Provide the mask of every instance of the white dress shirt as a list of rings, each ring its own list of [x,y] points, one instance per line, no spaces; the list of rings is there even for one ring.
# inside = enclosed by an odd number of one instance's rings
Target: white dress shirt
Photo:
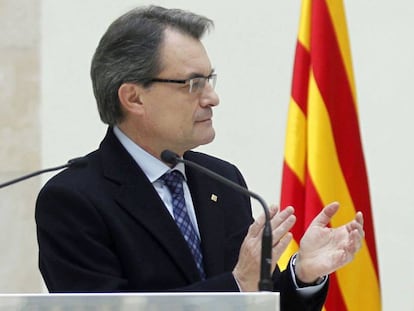
[[[127,151],[141,168],[146,176],[152,184],[162,200],[171,216],[174,218],[173,212],[172,197],[169,190],[159,178],[167,172],[174,170],[180,171],[184,177],[183,188],[185,201],[189,216],[198,236],[200,237],[195,211],[190,192],[186,181],[187,179],[185,172],[185,167],[183,163],[179,163],[173,168],[171,168],[166,164],[157,158],[147,152],[135,143],[128,137],[116,126],[113,129],[115,135]]]

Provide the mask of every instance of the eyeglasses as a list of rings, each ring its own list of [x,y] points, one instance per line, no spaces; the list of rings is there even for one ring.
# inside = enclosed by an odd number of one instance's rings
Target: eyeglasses
[[[206,77],[202,76],[192,78],[183,80],[168,79],[154,78],[149,81],[151,82],[172,83],[185,84],[189,86],[189,93],[194,93],[201,92],[204,88],[205,87],[207,82],[208,82],[214,90],[217,78],[217,74],[213,73]]]

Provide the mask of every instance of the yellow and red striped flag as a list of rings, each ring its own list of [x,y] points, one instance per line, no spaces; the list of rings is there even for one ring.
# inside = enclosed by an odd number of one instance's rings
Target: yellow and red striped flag
[[[362,247],[352,262],[331,275],[329,293],[324,309],[328,311],[374,311],[381,310],[379,275],[367,176],[359,129],[356,95],[345,15],[342,0],[303,0],[294,67],[291,96],[288,115],[281,197],[281,208],[291,205],[296,208],[297,222],[293,229],[294,239],[278,264],[285,268],[290,256],[298,250],[298,243],[309,224],[325,205],[336,200],[341,206],[329,226],[337,227],[351,220],[357,211],[363,211],[366,237]]]

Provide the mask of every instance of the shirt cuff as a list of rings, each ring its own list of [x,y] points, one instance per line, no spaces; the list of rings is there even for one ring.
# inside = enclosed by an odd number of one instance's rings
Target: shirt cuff
[[[323,276],[323,280],[318,284],[308,286],[304,287],[299,287],[297,283],[296,278],[294,266],[296,261],[297,253],[295,253],[292,257],[289,263],[290,264],[291,276],[294,283],[296,287],[296,290],[302,295],[307,297],[312,295],[316,293],[322,289],[326,283],[328,278],[327,276]]]

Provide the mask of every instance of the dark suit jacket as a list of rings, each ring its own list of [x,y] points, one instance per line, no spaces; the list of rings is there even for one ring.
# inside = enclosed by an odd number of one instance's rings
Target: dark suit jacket
[[[190,251],[178,228],[157,193],[140,168],[123,147],[110,127],[98,150],[86,156],[88,163],[87,167],[67,169],[51,179],[40,192],[36,206],[36,218],[39,249],[39,267],[50,292],[114,292],[118,291],[139,292],[184,291],[239,291],[231,272],[237,262],[240,246],[253,220],[249,198],[188,167],[186,169],[188,184],[194,204],[201,237],[201,243],[207,280],[201,281]],[[326,289],[306,300],[298,297],[288,270],[281,273],[277,270],[274,275],[275,290],[280,291],[284,310],[318,310],[325,299]],[[245,187],[243,178],[237,168],[229,163],[201,153],[187,152],[185,158],[198,163],[220,174]],[[218,197],[216,202],[211,200],[212,193]]]

